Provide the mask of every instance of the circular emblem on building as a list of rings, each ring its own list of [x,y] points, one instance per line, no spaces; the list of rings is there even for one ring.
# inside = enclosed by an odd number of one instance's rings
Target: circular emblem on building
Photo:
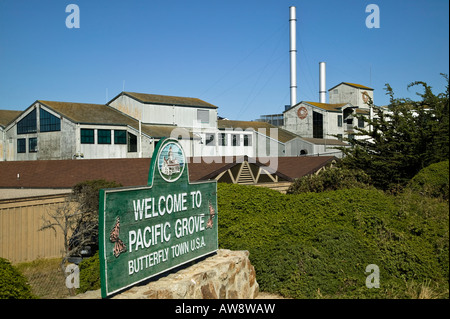
[[[173,182],[179,179],[183,172],[185,165],[185,156],[184,152],[182,148],[178,143],[174,142],[167,142],[161,149],[158,155],[158,169],[161,177],[168,182]]]
[[[365,91],[364,91],[360,94],[362,94],[362,98],[364,103],[367,104],[368,104],[369,98],[370,98],[367,92]]]
[[[297,114],[300,119],[305,119],[307,117],[308,113],[307,109],[303,106],[298,109]]]

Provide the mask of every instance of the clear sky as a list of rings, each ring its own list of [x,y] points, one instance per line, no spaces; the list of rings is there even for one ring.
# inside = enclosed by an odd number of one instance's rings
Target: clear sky
[[[219,115],[232,119],[253,120],[264,114],[280,113],[289,102],[289,6],[297,6],[298,101],[319,101],[319,62],[327,61],[327,89],[343,82],[352,82],[373,87],[375,105],[386,105],[389,101],[384,89],[386,83],[390,84],[398,97],[416,98],[417,89],[406,90],[407,85],[414,81],[425,81],[434,88],[435,93],[444,91],[446,83],[439,73],[449,73],[449,2],[445,0],[323,0],[319,1],[279,0],[181,0],[119,0],[0,0],[0,109],[24,110],[37,99],[72,102],[105,103],[125,89],[126,91],[200,98],[219,107]],[[366,5],[377,4],[380,10],[380,28],[366,28]],[[80,11],[80,28],[66,28],[66,19],[71,13],[65,11],[68,4],[77,4]]]

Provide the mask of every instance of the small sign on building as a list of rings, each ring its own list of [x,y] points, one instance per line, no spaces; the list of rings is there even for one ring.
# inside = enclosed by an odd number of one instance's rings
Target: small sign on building
[[[188,164],[183,149],[176,139],[163,139],[157,145],[151,160],[147,186],[109,189],[100,190],[99,227],[101,293],[103,298],[171,269],[217,251],[218,247],[217,206],[217,186],[216,181],[189,183]]]

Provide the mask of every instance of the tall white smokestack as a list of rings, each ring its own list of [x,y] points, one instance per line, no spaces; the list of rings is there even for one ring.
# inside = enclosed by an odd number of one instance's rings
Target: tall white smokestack
[[[296,56],[297,52],[296,47],[296,9],[293,5],[290,8],[290,67],[290,101],[291,107],[297,103],[297,89],[296,68]]]
[[[324,62],[320,62],[319,65],[319,102],[322,103],[326,103],[326,63]]]

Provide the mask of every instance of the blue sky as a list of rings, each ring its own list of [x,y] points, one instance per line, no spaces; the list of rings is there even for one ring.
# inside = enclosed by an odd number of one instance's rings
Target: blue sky
[[[24,110],[37,99],[74,102],[104,103],[123,91],[192,97],[200,98],[219,107],[219,115],[232,119],[253,120],[261,115],[283,112],[285,104],[289,104],[289,5],[297,6],[298,101],[318,101],[319,79],[319,62],[327,61],[327,89],[343,82],[352,82],[374,87],[374,104],[385,105],[389,102],[384,90],[386,82],[390,84],[398,97],[416,98],[417,89],[407,90],[407,85],[414,81],[424,81],[431,85],[436,93],[444,91],[446,83],[439,73],[449,73],[449,2],[445,0],[324,0],[320,1],[274,0],[182,1],[104,0],[0,0],[0,109]],[[372,2],[380,7],[380,28],[367,29],[365,8]],[[80,11],[80,28],[66,28],[66,5],[78,4]]]

